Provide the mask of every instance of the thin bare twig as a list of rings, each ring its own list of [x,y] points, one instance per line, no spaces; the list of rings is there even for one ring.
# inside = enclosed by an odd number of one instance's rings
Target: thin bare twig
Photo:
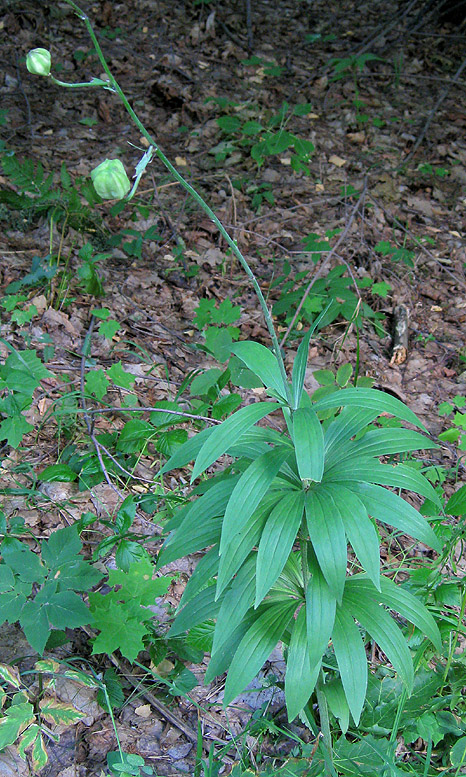
[[[413,157],[415,153],[423,141],[427,133],[431,123],[440,106],[448,95],[451,88],[459,79],[463,71],[466,67],[466,60],[465,58],[445,89],[440,95],[429,114],[425,123],[408,155],[404,158],[403,163],[404,164]]]
[[[90,439],[93,443],[102,472],[107,483],[114,492],[123,500],[125,498],[118,488],[113,484],[103,461],[100,445],[95,436],[93,430],[93,421],[90,416],[87,407],[84,387],[85,381],[85,365],[88,352],[88,346],[91,340],[92,334],[96,320],[94,316],[92,316],[84,342],[81,357],[80,378],[81,405],[83,412],[83,416],[88,432]]]
[[[221,424],[220,420],[215,419],[204,416],[186,413],[182,411],[177,411],[168,409],[144,406],[136,406],[134,407],[117,408],[109,407],[111,408],[89,409],[86,411],[88,415],[95,414],[129,412],[153,412],[164,413],[177,416],[181,416],[188,419],[199,420],[216,424]]]

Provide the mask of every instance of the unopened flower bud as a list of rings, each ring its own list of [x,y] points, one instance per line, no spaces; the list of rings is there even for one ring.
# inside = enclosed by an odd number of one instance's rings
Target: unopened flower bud
[[[41,48],[36,48],[28,52],[26,59],[26,66],[29,72],[36,75],[48,76],[50,74],[51,64],[51,54],[47,49]]]
[[[102,199],[122,199],[129,192],[131,185],[122,162],[117,159],[107,159],[91,171],[91,177],[96,191]]]

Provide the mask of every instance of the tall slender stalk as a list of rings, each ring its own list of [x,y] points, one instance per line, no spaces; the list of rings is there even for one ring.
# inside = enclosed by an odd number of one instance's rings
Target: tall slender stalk
[[[199,205],[213,222],[228,245],[236,256],[253,286],[259,301],[272,342],[274,352],[287,393],[287,400],[291,404],[292,399],[285,368],[272,318],[259,284],[247,261],[240,250],[236,242],[230,235],[214,212],[197,191],[178,171],[172,164],[159,147],[156,140],[146,129],[131,106],[126,96],[111,72],[88,17],[73,0],[65,0],[73,9],[85,25],[91,38],[100,62],[109,80],[105,83],[100,79],[93,79],[86,84],[68,84],[51,77],[57,84],[68,87],[83,86],[100,86],[117,94],[131,118],[143,136],[153,148],[156,155],[172,175]]]

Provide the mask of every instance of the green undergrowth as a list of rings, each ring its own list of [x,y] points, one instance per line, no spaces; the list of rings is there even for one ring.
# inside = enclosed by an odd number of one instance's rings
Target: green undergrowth
[[[120,360],[101,367],[93,355],[95,335],[112,342],[120,330],[119,315],[101,304],[106,289],[97,267],[116,246],[132,261],[143,257],[144,241],[161,239],[157,224],[139,230],[138,218],[148,218],[151,204],[134,199],[124,167],[115,159],[111,178],[99,182],[100,191],[112,194],[116,184],[126,193],[109,215],[127,214],[132,225],[109,238],[103,215],[105,203],[88,180],[74,179],[64,165],[58,182],[40,166],[2,149],[2,164],[12,188],[3,194],[1,216],[12,226],[18,217],[26,230],[41,220],[60,232],[60,250],[32,260],[30,272],[10,285],[0,301],[2,319],[16,336],[0,338],[5,355],[0,368],[0,440],[3,444],[0,527],[0,622],[19,625],[38,660],[32,669],[0,664],[0,750],[13,744],[35,772],[47,763],[47,738],[57,741],[59,727],[82,720],[82,712],[60,698],[60,679],[91,689],[117,733],[116,719],[126,703],[124,680],[111,664],[97,673],[94,655],[120,657],[144,672],[144,683],[168,703],[191,692],[199,682],[189,666],[208,658],[206,684],[227,674],[222,703],[226,716],[278,645],[282,649],[287,671],[262,680],[282,699],[279,711],[267,704],[252,714],[245,731],[205,755],[200,725],[193,777],[219,775],[233,746],[233,777],[261,775],[459,775],[466,765],[464,630],[465,588],[456,550],[464,540],[465,486],[457,488],[458,472],[438,464],[438,444],[411,410],[391,394],[372,388],[372,380],[359,372],[359,350],[354,361],[314,372],[319,388],[311,395],[305,385],[309,348],[324,328],[337,322],[347,330],[367,325],[384,334],[375,299],[389,294],[389,283],[365,277],[355,281],[345,264],[329,270],[306,291],[307,273],[295,273],[288,263],[273,284],[273,320],[259,284],[238,247],[196,190],[182,178],[138,119],[110,71],[88,19],[72,0],[65,0],[86,25],[107,80],[96,79],[84,84],[116,93],[150,146],[137,166],[135,187],[154,154],[216,225],[256,291],[272,345],[242,339],[243,310],[236,299],[201,299],[193,317],[192,345],[211,365],[185,374],[179,386],[169,383],[166,398],[148,407],[143,386]],[[247,152],[259,167],[270,157],[288,153],[294,173],[308,175],[313,147],[299,138],[299,121],[312,107],[284,103],[276,113],[217,101],[219,131],[225,136],[215,151],[215,164],[226,163],[230,154]],[[80,376],[59,372],[53,364],[54,338],[36,343],[31,325],[39,314],[34,297],[43,293],[50,307],[73,306],[73,295],[87,295],[90,327],[80,349]],[[123,751],[117,735],[118,750],[107,755],[107,766],[112,775],[156,774],[140,755]],[[452,424],[439,438],[463,451],[463,396],[438,408]],[[176,608],[166,598],[178,559],[201,553]],[[89,502],[79,514],[67,510],[77,495],[95,496],[100,483],[119,493],[115,509]],[[53,649],[67,644],[82,626],[90,649],[71,663],[55,661]],[[303,253],[314,265],[332,249],[333,232],[305,236]],[[303,303],[289,335],[301,338],[290,370],[286,368],[275,325],[290,327],[299,303]],[[358,90],[360,70],[375,56],[334,61],[334,78],[350,75]],[[45,519],[58,506],[70,521],[43,533],[27,521],[31,508]],[[409,246],[388,243],[373,250],[411,268]],[[278,64],[253,58],[242,64],[272,78],[282,75]],[[139,346],[142,375],[150,377],[156,365]],[[272,204],[270,190],[257,188],[254,208]],[[71,87],[37,68],[27,55],[29,71]],[[173,252],[183,266],[186,245],[179,239]],[[70,486],[64,497],[50,497],[56,483]],[[445,505],[444,485],[453,483],[454,493]],[[362,104],[354,105],[363,124]]]

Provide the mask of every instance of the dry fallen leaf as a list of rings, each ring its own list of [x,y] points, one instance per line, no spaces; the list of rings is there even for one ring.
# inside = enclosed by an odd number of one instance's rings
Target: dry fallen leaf
[[[330,163],[338,167],[344,166],[347,162],[348,161],[336,155],[332,155],[329,159],[329,163]]]
[[[151,713],[151,705],[149,704],[145,704],[135,708],[134,712],[137,716],[142,718],[146,718],[150,717]]]

